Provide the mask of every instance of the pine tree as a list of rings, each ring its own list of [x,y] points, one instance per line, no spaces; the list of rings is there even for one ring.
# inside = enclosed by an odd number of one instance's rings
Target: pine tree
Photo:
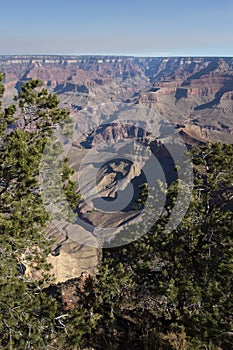
[[[59,108],[59,101],[56,95],[52,95],[43,87],[40,81],[31,80],[22,86],[22,90],[15,99],[15,104],[1,110],[0,115],[0,246],[0,283],[1,287],[0,294],[0,347],[6,349],[47,349],[47,345],[55,340],[60,331],[56,321],[60,314],[59,304],[54,298],[46,296],[42,291],[43,287],[49,284],[53,278],[48,272],[50,267],[46,262],[46,257],[51,248],[51,242],[46,238],[45,229],[48,219],[48,215],[44,209],[40,193],[39,178],[39,169],[44,147],[50,138],[55,127],[60,123],[66,135],[70,132],[70,117],[67,111]],[[68,179],[71,172],[66,160],[64,164],[65,173],[63,177],[64,189],[68,194],[70,202],[78,199],[74,191],[74,184]],[[23,273],[33,268],[36,272],[34,277]],[[0,87],[0,99],[3,95],[4,88],[1,82]]]
[[[179,337],[186,337],[186,344],[192,349],[211,344],[215,350],[219,346],[223,349],[229,349],[232,343],[231,336],[233,327],[232,310],[232,290],[233,256],[232,243],[233,217],[232,208],[233,170],[232,166],[233,150],[232,145],[208,144],[202,147],[193,149],[192,153],[194,165],[195,181],[192,199],[188,210],[180,225],[172,231],[165,229],[177,197],[179,182],[174,182],[167,191],[167,197],[164,213],[152,228],[148,234],[125,246],[104,251],[104,256],[110,270],[121,262],[125,271],[131,270],[131,280],[135,285],[136,297],[132,292],[131,297],[137,300],[134,310],[134,317],[138,319],[139,331],[132,333],[132,337],[140,342],[146,333],[152,334],[154,328],[155,350],[158,346],[159,342],[155,335],[161,333],[161,339],[171,340],[171,335],[176,334],[176,342]],[[130,230],[137,231],[137,225],[132,225]],[[155,206],[159,198],[154,197]],[[185,183],[182,188],[185,192]]]

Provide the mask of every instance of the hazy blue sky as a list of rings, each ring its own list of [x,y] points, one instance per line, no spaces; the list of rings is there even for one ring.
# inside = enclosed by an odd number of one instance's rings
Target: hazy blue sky
[[[194,1],[174,0],[165,1],[141,0],[91,0],[87,1],[73,0],[35,0],[2,0],[0,6],[0,54],[115,54],[151,56],[192,55],[206,55],[233,56],[233,0],[198,0]]]

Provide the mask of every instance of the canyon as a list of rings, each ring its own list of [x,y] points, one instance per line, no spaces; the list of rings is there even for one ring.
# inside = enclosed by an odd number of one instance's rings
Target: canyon
[[[77,241],[74,225],[70,224],[51,223],[47,231],[48,237],[55,237],[56,241],[48,260],[52,265],[57,282],[62,282],[80,275],[83,270],[95,273],[101,253],[95,238],[89,227],[119,227],[138,216],[134,208],[139,198],[139,187],[144,181],[143,172],[147,167],[149,150],[158,159],[164,171],[167,182],[171,182],[176,176],[173,164],[166,149],[167,145],[178,147],[170,135],[176,131],[188,148],[210,141],[215,142],[233,143],[233,57],[147,57],[101,56],[0,56],[0,70],[5,73],[4,84],[6,90],[3,101],[6,106],[13,101],[13,97],[20,91],[22,84],[31,79],[40,79],[49,91],[58,95],[61,107],[69,110],[73,121],[75,136],[69,147],[68,153],[70,164],[75,171],[74,178],[78,182],[78,173],[83,160],[91,151],[106,146],[99,160],[94,152],[82,174],[84,178],[97,169],[97,179],[95,184],[101,197],[113,201],[119,192],[119,182],[121,191],[125,191],[130,183],[136,192],[129,205],[114,216],[110,213],[99,213],[82,199],[77,209],[79,217],[83,222],[83,227],[79,227],[79,237]],[[121,140],[129,140],[133,150],[137,152],[137,143],[141,145],[139,166],[134,165],[126,156],[127,152]],[[85,191],[91,193],[94,185]],[[109,162],[109,154],[114,158]],[[107,206],[113,205],[109,201]],[[120,181],[127,180],[126,184]],[[141,111],[145,111],[145,117]],[[158,175],[157,179],[163,178]]]
[[[199,130],[199,137],[212,140],[230,142],[232,133],[233,70],[233,57],[176,57],[168,58],[109,56],[1,56],[0,63],[0,68],[5,74],[5,86],[6,90],[5,99],[7,104],[20,88],[23,83],[31,79],[41,79],[48,90],[59,95],[61,105],[70,110],[72,115],[78,117],[80,110],[98,105],[102,103],[115,102],[138,103],[156,110],[156,112],[165,117],[173,124],[184,124],[187,128],[187,132],[192,133],[192,126],[195,126],[193,132],[197,137],[197,126]],[[80,132],[84,123],[79,123]],[[92,115],[92,124],[96,116]],[[91,124],[84,127],[91,128]]]

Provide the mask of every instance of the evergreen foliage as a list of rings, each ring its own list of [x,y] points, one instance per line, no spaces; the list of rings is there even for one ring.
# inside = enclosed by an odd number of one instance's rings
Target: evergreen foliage
[[[51,94],[43,88],[41,82],[32,80],[23,85],[19,97],[15,98],[15,104],[0,111],[0,246],[0,283],[1,287],[0,294],[0,348],[7,349],[45,349],[51,340],[55,338],[56,320],[58,305],[54,298],[47,298],[45,294],[41,292],[43,287],[50,283],[52,278],[48,272],[50,267],[46,262],[46,257],[51,248],[51,244],[45,236],[45,226],[48,220],[48,216],[42,204],[38,179],[40,162],[44,147],[54,128],[59,123],[64,123],[69,116],[67,111],[59,108],[59,101],[56,95]],[[70,198],[70,202],[74,205],[72,200],[77,199],[74,190],[74,184],[69,180],[70,169],[65,161],[64,187]],[[24,276],[25,268],[25,260],[27,265],[27,272],[31,268],[38,272],[32,279],[28,274]],[[4,96],[4,86],[0,84],[0,97]]]

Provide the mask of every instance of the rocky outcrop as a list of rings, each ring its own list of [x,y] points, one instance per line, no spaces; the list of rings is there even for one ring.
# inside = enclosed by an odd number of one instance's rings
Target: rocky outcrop
[[[55,241],[51,252],[47,258],[47,262],[51,264],[52,266],[50,273],[55,275],[55,281],[61,283],[65,281],[78,276],[84,271],[88,269],[89,273],[95,274],[97,266],[99,261],[100,253],[99,249],[95,248],[95,247],[84,244],[86,239],[87,235],[82,239],[82,234],[79,229],[78,236],[76,235],[77,239],[74,238],[72,227],[66,223],[64,226],[52,224],[49,225],[47,231],[47,239]]]
[[[145,140],[149,133],[141,127],[131,124],[116,122],[118,123],[105,124],[99,127],[88,135],[86,136],[86,140],[82,141],[82,145],[86,148],[90,148],[94,147],[98,144],[104,142],[110,142],[114,140],[116,142],[119,140],[128,139]]]

